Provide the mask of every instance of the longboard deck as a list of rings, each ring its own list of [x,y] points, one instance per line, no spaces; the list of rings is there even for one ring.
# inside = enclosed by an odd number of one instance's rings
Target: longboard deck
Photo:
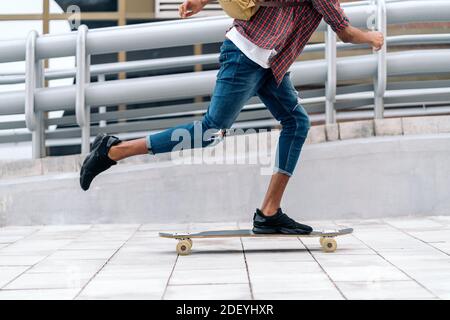
[[[335,237],[339,236],[346,235],[353,233],[353,228],[345,228],[347,229],[326,230],[318,231],[314,231],[308,235],[294,234],[256,234],[251,230],[225,230],[209,231],[194,233],[159,233],[159,236],[163,238],[180,239],[210,238],[243,237]]]
[[[334,238],[337,237],[351,234],[353,231],[352,227],[343,229],[316,231],[306,235],[296,234],[256,234],[251,230],[227,230],[209,231],[194,233],[159,233],[159,237],[179,240],[176,249],[176,250],[179,255],[190,255],[193,244],[192,238],[193,239],[231,238],[268,238],[273,237],[283,238],[288,237],[293,238],[306,237],[311,238],[316,237],[320,238],[320,244],[325,252],[334,252],[337,248],[337,244]]]

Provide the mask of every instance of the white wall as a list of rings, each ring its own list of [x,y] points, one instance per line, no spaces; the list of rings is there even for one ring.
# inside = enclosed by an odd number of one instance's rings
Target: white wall
[[[32,177],[0,180],[0,225],[107,223],[161,223],[245,221],[250,222],[254,211],[262,202],[270,177],[261,175],[261,167],[257,165],[176,165],[170,162],[158,161],[147,164],[118,166],[97,178],[88,193],[80,190],[78,172]],[[288,214],[299,220],[367,219],[399,216],[450,215],[450,134],[421,136],[403,136],[349,140],[305,146],[300,165],[289,186],[282,206]],[[57,162],[51,164],[51,168],[57,167]]]

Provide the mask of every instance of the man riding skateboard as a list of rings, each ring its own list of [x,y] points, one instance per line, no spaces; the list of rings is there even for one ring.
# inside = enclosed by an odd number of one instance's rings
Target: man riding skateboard
[[[183,130],[189,134],[191,140],[182,144],[191,148],[209,146],[214,140],[207,133],[212,131],[224,134],[232,126],[246,102],[256,94],[282,126],[278,145],[276,166],[261,208],[254,215],[254,233],[308,234],[312,232],[312,227],[297,222],[287,216],[281,209],[282,198],[289,181],[294,172],[310,127],[309,118],[304,108],[299,104],[298,93],[291,82],[288,70],[301,53],[323,18],[342,41],[357,44],[367,43],[376,50],[380,50],[384,44],[383,34],[373,31],[366,32],[351,26],[347,17],[341,8],[338,0],[288,0],[272,0],[277,5],[261,6],[249,20],[235,19],[227,33],[220,52],[220,69],[217,76],[216,85],[207,112],[201,121],[190,123],[165,130],[137,140],[123,142],[113,136],[99,135],[93,143],[92,150],[84,162],[80,174],[80,183],[83,190],[87,191],[95,177],[121,160],[136,155],[165,153],[173,151],[175,146],[179,145],[185,135],[173,135],[178,130]],[[201,11],[207,4],[209,0],[185,0],[179,8],[179,13],[182,18],[187,18]],[[202,132],[200,143],[193,132]]]

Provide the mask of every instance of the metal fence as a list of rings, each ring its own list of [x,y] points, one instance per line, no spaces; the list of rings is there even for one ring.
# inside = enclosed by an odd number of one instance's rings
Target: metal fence
[[[0,92],[0,115],[25,114],[25,121],[0,122],[0,131],[27,127],[30,133],[0,135],[0,142],[32,141],[34,159],[45,156],[45,145],[62,145],[70,141],[81,142],[83,154],[89,151],[91,137],[101,132],[135,135],[154,130],[160,130],[184,121],[201,118],[207,107],[207,102],[172,104],[166,102],[211,95],[217,70],[174,74],[121,80],[105,81],[105,75],[127,72],[145,71],[197,65],[218,63],[218,54],[210,54],[97,65],[90,66],[91,55],[161,48],[169,48],[200,43],[213,43],[222,41],[232,19],[223,16],[172,21],[90,30],[82,25],[78,31],[67,34],[39,36],[35,31],[31,31],[27,39],[0,42],[0,62],[26,61],[26,74],[0,74],[0,84],[25,83],[25,91]],[[450,34],[411,35],[387,37],[387,46],[377,53],[337,58],[337,51],[368,48],[360,45],[337,43],[336,36],[323,22],[317,31],[326,31],[325,43],[306,46],[305,52],[325,52],[325,59],[296,62],[291,69],[291,78],[296,86],[310,88],[301,92],[301,100],[315,121],[323,120],[330,125],[340,119],[365,118],[369,117],[382,118],[387,115],[449,113],[448,107],[432,107],[450,102],[450,49],[401,50],[402,46],[421,44],[441,45],[450,43]],[[392,24],[450,21],[450,1],[444,0],[410,1],[378,0],[343,4],[353,26],[366,28],[374,20],[377,28],[387,36],[387,25]],[[270,126],[274,123],[269,113],[257,98],[252,98],[238,119],[237,126],[246,127]],[[76,68],[65,70],[43,70],[43,59],[76,56]],[[122,111],[105,112],[106,105],[159,103],[155,106]],[[44,88],[44,80],[76,77],[76,85]],[[75,110],[75,116],[65,116],[55,119],[44,119],[44,112]],[[388,81],[388,77],[431,76],[439,79],[410,81],[406,80]],[[372,78],[374,84],[338,85],[338,81],[359,81]],[[100,112],[91,115],[91,107],[101,107]],[[397,51],[386,53],[389,46],[395,46]],[[60,126],[75,124],[79,127],[60,128]],[[109,120],[115,123],[105,126]],[[96,76],[99,81],[91,83]],[[49,131],[48,126],[57,126]]]

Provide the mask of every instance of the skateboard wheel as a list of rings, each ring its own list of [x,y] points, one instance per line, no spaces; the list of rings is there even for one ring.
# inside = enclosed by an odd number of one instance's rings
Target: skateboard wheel
[[[185,256],[190,254],[191,252],[192,246],[191,241],[186,240],[183,240],[179,241],[176,247],[176,250],[179,255],[181,255]]]
[[[324,243],[323,245],[323,241],[327,238],[324,237],[320,237],[319,240],[321,246],[323,247]]]
[[[190,244],[190,245],[192,249],[193,243],[192,239],[186,239]]]
[[[322,238],[321,241],[322,247],[324,252],[329,252],[327,253],[335,252],[337,248],[337,241],[332,238]]]

